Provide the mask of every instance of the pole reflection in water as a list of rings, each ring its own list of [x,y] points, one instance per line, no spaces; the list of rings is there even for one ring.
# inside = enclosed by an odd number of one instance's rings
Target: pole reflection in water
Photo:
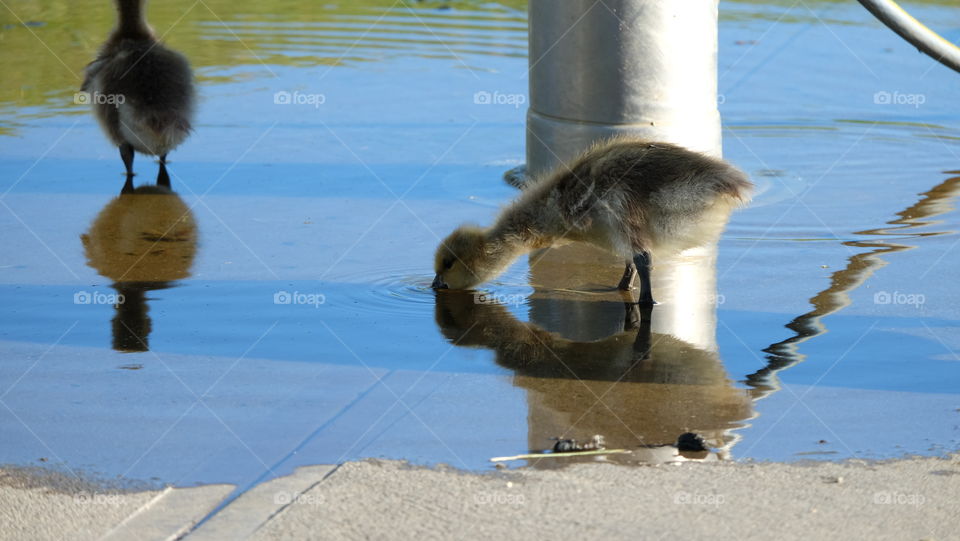
[[[178,195],[166,188],[155,186],[143,186],[115,198],[102,209],[86,234],[81,236],[88,264],[102,276],[113,281],[112,287],[121,295],[112,324],[113,350],[129,352],[149,350],[149,337],[152,325],[148,312],[148,295],[150,291],[171,287],[173,281],[188,277],[197,251],[197,227],[191,210]]]
[[[749,393],[734,386],[717,354],[715,339],[715,248],[707,248],[658,264],[653,287],[665,304],[642,310],[617,292],[588,286],[617,273],[617,265],[594,265],[593,259],[580,257],[571,266],[535,265],[536,291],[530,300],[531,324],[519,320],[503,305],[476,303],[472,293],[441,291],[436,296],[436,321],[444,335],[456,345],[487,348],[495,351],[497,364],[514,371],[513,383],[528,393],[528,447],[533,452],[551,448],[556,437],[588,441],[595,433],[605,437],[606,447],[631,449],[632,454],[608,455],[603,460],[622,462],[661,462],[684,459],[674,445],[680,435],[691,431],[702,436],[717,453],[682,453],[685,458],[725,458],[736,439],[731,431],[753,415]],[[584,287],[578,290],[542,287],[543,280]],[[531,460],[534,467],[560,466],[561,460]],[[596,457],[578,457],[571,460],[596,460]],[[675,279],[657,279],[657,274]],[[672,303],[687,303],[669,309]],[[685,312],[697,317],[680,317]]]
[[[804,360],[805,356],[799,352],[798,345],[827,331],[822,319],[826,316],[838,312],[851,304],[849,293],[864,283],[874,272],[887,265],[888,261],[882,256],[912,249],[917,246],[879,240],[846,241],[843,245],[870,250],[849,258],[846,267],[832,274],[829,287],[810,299],[813,309],[799,316],[785,326],[796,334],[784,340],[773,344],[765,349],[767,366],[747,377],[746,382],[754,389],[753,396],[759,400],[780,388],[777,373]],[[899,217],[886,223],[893,226],[860,231],[855,234],[883,237],[894,237],[900,240],[950,234],[954,231],[927,231],[912,233],[909,230],[938,223],[927,219],[953,211],[952,201],[960,192],[960,176],[952,176],[921,195],[921,199],[913,205],[897,213]],[[949,171],[948,174],[958,174],[960,171]]]

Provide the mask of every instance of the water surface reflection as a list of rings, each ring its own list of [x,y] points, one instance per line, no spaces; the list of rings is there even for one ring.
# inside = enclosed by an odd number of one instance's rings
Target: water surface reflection
[[[953,211],[952,201],[960,192],[960,176],[952,176],[922,194],[919,201],[897,213],[898,218],[886,222],[892,227],[883,227],[856,232],[857,235],[880,237],[879,239],[847,241],[841,244],[856,248],[866,248],[870,251],[851,256],[844,268],[832,273],[829,287],[809,299],[814,308],[794,319],[785,326],[796,334],[764,349],[768,365],[748,376],[745,381],[755,389],[755,397],[760,398],[778,389],[780,385],[777,373],[803,361],[806,356],[799,351],[798,345],[828,331],[822,318],[842,310],[852,303],[850,293],[862,285],[878,270],[889,264],[884,255],[911,250],[917,246],[880,239],[893,237],[898,240],[953,234],[953,231],[929,231],[913,232],[909,230],[938,223],[928,219]],[[959,171],[948,171],[947,174],[956,175]],[[875,299],[875,303],[883,303],[883,299]]]
[[[446,338],[459,347],[483,347],[494,351],[496,363],[514,372],[513,384],[527,392],[528,447],[533,452],[551,448],[555,437],[588,441],[595,433],[605,437],[607,448],[628,448],[632,454],[610,455],[603,460],[637,463],[683,460],[674,444],[680,435],[689,432],[700,434],[721,459],[727,457],[736,437],[731,432],[754,414],[748,391],[736,387],[726,372],[712,339],[701,340],[716,333],[715,303],[691,306],[675,299],[688,277],[703,289],[713,287],[713,249],[703,254],[689,254],[678,260],[659,264],[662,281],[658,290],[672,303],[642,310],[628,298],[612,301],[601,291],[552,290],[539,285],[531,301],[531,319],[544,321],[544,325],[520,321],[502,304],[478,303],[473,293],[444,291],[437,294],[435,320]],[[680,328],[676,314],[691,307],[701,315],[690,319]],[[534,268],[551,269],[533,273],[546,280],[561,267],[537,264]],[[582,276],[571,278],[579,267],[563,267],[567,283],[589,280]],[[531,460],[536,467],[560,466],[560,460]],[[707,272],[708,277],[688,272],[691,266]],[[593,273],[590,259],[578,269]],[[686,458],[706,458],[706,453],[685,454]],[[570,460],[596,460],[596,457],[578,457]]]
[[[145,351],[149,349],[149,337],[152,325],[149,315],[148,296],[150,291],[169,288],[176,281],[188,277],[196,255],[198,231],[192,211],[178,195],[166,188],[155,186],[142,186],[128,193],[123,193],[108,203],[99,213],[87,232],[81,236],[88,265],[104,277],[113,281],[112,286],[118,294],[112,323],[113,349],[126,352]]]

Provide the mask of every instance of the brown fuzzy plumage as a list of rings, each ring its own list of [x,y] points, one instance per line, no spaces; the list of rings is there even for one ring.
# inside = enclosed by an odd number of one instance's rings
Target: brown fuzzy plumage
[[[597,144],[567,166],[530,185],[522,196],[501,212],[494,224],[486,229],[470,226],[458,228],[438,248],[435,260],[436,288],[466,289],[493,278],[524,253],[565,241],[587,242],[608,250],[627,260],[627,269],[620,287],[629,288],[635,264],[641,275],[641,295],[650,303],[648,267],[651,254],[668,254],[716,241],[733,209],[749,200],[752,185],[744,173],[726,162],[667,143],[657,143],[631,138],[617,138]]]

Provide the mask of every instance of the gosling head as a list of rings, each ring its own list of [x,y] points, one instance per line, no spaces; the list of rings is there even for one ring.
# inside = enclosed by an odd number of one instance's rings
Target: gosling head
[[[461,226],[453,232],[441,243],[436,252],[434,265],[436,274],[432,287],[436,289],[469,289],[496,276],[499,270],[496,265],[491,265],[491,259],[499,250],[488,240],[484,230],[475,226]]]

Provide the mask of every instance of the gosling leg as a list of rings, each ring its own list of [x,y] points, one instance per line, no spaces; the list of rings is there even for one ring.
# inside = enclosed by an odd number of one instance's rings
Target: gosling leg
[[[170,188],[170,179],[168,173],[166,169],[166,154],[159,156],[159,169],[156,184],[161,187]]]
[[[624,302],[625,312],[624,328],[623,331],[630,331],[639,328],[642,322],[642,317],[639,306],[631,300]]]
[[[120,194],[132,193],[134,191],[133,180],[134,174],[133,170],[134,150],[132,145],[125,143],[119,146],[121,158],[124,164],[126,172],[126,180]]]
[[[633,261],[627,260],[622,278],[617,287],[621,290],[626,291],[631,289],[633,280],[637,273],[636,267]]]
[[[633,349],[637,356],[637,360],[645,360],[649,358],[652,345],[651,342],[652,305],[645,305],[641,307],[633,306],[640,312],[639,317],[639,321],[638,332],[633,345]]]
[[[125,166],[127,176],[134,176],[133,168],[134,154],[134,149],[132,145],[128,143],[122,143],[119,148],[121,157]]]
[[[633,261],[640,279],[640,283],[639,304],[645,306],[652,306],[656,304],[652,296],[652,291],[650,273],[651,256],[649,252],[643,251],[634,256]]]
[[[525,189],[529,181],[526,165],[521,165],[505,172],[503,176],[505,182],[513,187],[521,190]]]

